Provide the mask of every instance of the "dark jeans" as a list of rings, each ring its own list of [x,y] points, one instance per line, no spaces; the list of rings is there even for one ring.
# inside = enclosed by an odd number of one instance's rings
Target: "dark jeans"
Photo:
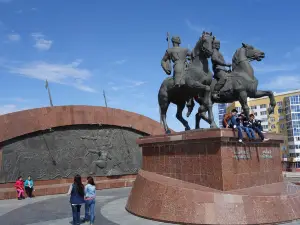
[[[80,213],[81,205],[71,205],[72,209],[73,219],[73,225],[79,225],[81,223],[80,218]]]
[[[252,129],[258,134],[262,141],[263,139],[264,141],[264,136],[260,128],[258,127],[253,127]]]
[[[248,127],[241,126],[237,123],[236,119],[238,118],[236,116],[232,116],[230,120],[229,119],[228,124],[231,128],[232,127],[236,126],[238,130],[238,137],[239,139],[243,139],[243,131],[246,132],[247,135],[249,139],[253,139],[254,141],[255,137],[255,133],[253,129]]]
[[[242,139],[243,137],[242,131],[246,132],[247,135],[250,140],[254,140],[255,138],[255,133],[253,129],[248,127],[241,126],[237,126],[238,131],[238,135],[239,139]]]
[[[85,221],[90,221],[91,224],[94,224],[95,218],[95,199],[91,199],[93,200],[86,200],[85,203]]]
[[[27,196],[31,198],[32,196],[33,188],[27,187],[25,187],[25,189]]]
[[[229,126],[229,127],[233,128],[235,124],[236,127],[238,125],[236,119],[237,121],[237,117],[236,116],[232,116],[227,122]]]
[[[257,127],[262,133],[263,129],[262,125],[258,125]]]

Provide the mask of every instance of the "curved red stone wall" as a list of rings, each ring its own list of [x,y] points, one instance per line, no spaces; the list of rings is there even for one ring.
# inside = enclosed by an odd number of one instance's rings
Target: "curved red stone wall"
[[[79,106],[72,105],[68,106],[60,106],[39,108],[21,111],[3,115],[0,116],[0,142],[14,138],[23,135],[34,132],[62,126],[88,124],[96,124],[111,125],[131,128],[152,135],[164,134],[164,131],[158,122],[142,115],[131,112],[118,109],[95,106]]]
[[[149,135],[155,135],[164,134],[164,131],[158,122],[142,115],[131,112],[118,109],[95,106],[79,106],[72,105],[68,106],[62,106],[38,108],[11,113],[0,116],[0,143],[24,135],[57,127],[76,125],[85,125],[100,124],[131,128]],[[45,195],[58,194],[66,193],[73,178],[66,179],[43,180],[35,182],[36,187],[35,196]],[[131,186],[135,179],[136,175],[132,174],[133,175],[124,175],[107,177],[105,176],[99,176],[95,177],[97,189],[127,187]],[[14,183],[0,183],[0,199],[8,199],[16,197],[16,192],[14,187]],[[2,147],[0,144],[0,173],[2,169]]]

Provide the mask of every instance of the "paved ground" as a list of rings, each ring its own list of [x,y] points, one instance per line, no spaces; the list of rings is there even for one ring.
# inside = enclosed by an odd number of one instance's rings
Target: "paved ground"
[[[15,200],[4,200],[0,201],[0,224],[3,225],[69,225],[72,220],[72,215],[69,203],[69,196],[65,195],[57,195],[55,196],[48,196],[38,197],[31,199],[26,199],[21,201]],[[118,189],[110,189],[97,191],[96,206],[96,218],[95,225],[119,225],[117,224],[126,225],[161,225],[166,223],[157,222],[140,218],[132,215],[125,210],[128,195],[131,189],[129,188],[122,188]],[[84,207],[81,211],[82,217],[84,214]]]
[[[0,224],[3,225],[70,225],[70,221],[72,220],[71,209],[68,201],[69,197],[65,195],[57,195],[55,196],[45,196],[32,199],[26,199],[21,201],[15,200],[6,200],[0,201]],[[122,188],[116,189],[102,190],[97,192],[96,217],[95,225],[161,225],[166,223],[157,222],[140,218],[132,215],[124,209],[130,189],[131,188]],[[287,225],[300,225],[300,221],[286,224]],[[84,209],[82,211],[82,215],[83,217]]]

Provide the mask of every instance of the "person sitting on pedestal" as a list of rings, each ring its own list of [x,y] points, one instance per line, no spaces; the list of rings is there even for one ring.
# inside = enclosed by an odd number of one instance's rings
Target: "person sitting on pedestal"
[[[236,128],[236,125],[235,126],[235,127],[234,126],[234,124],[236,124],[236,119],[237,119],[236,116],[238,111],[236,109],[232,109],[230,113],[224,114],[223,121],[223,127],[226,128],[230,128],[230,127],[232,128]]]
[[[262,141],[265,141],[270,140],[265,138],[263,133],[262,130],[261,122],[260,120],[256,120],[254,114],[250,114],[249,118],[250,117],[249,123],[251,124],[251,128],[258,134]]]
[[[253,129],[252,128],[251,124],[248,119],[247,121],[245,114],[244,116],[244,113],[241,113],[238,118],[240,120],[240,124],[242,124],[242,126],[240,126],[246,133],[250,141],[251,140],[255,140],[255,133]]]

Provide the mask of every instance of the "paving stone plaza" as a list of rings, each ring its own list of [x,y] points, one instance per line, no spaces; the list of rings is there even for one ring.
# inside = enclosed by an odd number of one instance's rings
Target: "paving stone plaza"
[[[0,201],[0,217],[1,225],[66,225],[71,224],[72,218],[71,209],[69,203],[69,197],[66,195],[53,195],[49,196],[38,197],[31,199],[26,199],[21,201],[15,200],[4,200]],[[140,218],[130,214],[125,210],[125,206],[129,192],[130,192],[131,188],[121,188],[119,189],[110,189],[98,191],[96,201],[96,218],[95,225],[150,225],[169,224],[167,223],[157,222]],[[290,223],[286,223],[286,225],[293,225],[300,224],[300,222],[295,221]],[[84,216],[84,209],[81,209],[81,215]]]
[[[32,199],[26,199],[21,201],[15,200],[4,200],[0,201],[0,224],[3,225],[66,225],[71,224],[72,218],[71,208],[69,202],[69,196],[65,195],[52,195],[50,196],[37,197]],[[110,189],[98,191],[96,201],[96,218],[95,225],[114,225],[118,224],[127,225],[146,225],[167,224],[148,220],[133,216],[125,210],[125,207],[130,188],[122,188],[120,189]],[[84,207],[82,207],[81,214],[83,218],[84,212]]]

